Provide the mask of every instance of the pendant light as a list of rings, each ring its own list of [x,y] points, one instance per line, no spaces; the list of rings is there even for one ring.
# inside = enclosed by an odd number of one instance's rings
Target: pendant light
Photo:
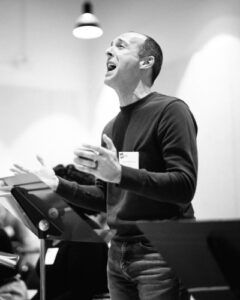
[[[84,2],[83,7],[83,14],[81,14],[77,20],[74,28],[72,33],[76,38],[87,39],[92,39],[100,37],[103,33],[103,31],[100,26],[97,18],[93,13],[93,11],[92,6],[90,2]]]

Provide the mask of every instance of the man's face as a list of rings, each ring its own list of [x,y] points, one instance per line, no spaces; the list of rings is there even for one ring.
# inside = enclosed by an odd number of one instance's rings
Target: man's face
[[[107,71],[105,77],[105,83],[113,88],[117,88],[134,85],[138,81],[140,74],[140,66],[139,64],[140,60],[139,55],[139,51],[141,46],[144,42],[146,38],[145,36],[138,33],[132,32],[122,34],[112,41],[111,46],[106,50],[107,58]]]

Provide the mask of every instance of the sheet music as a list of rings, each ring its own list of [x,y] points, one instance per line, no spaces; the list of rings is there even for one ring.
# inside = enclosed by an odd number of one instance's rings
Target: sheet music
[[[4,197],[9,196],[12,194],[9,192],[1,191],[0,189],[0,197]]]
[[[16,205],[14,201],[13,202],[11,193],[7,192],[1,192],[0,195],[0,205],[1,205],[6,209],[14,216],[20,220],[21,220],[21,218],[18,214],[16,209]]]
[[[0,264],[2,264],[3,265],[14,269],[15,268],[17,263],[19,259],[19,256],[17,255],[4,252],[1,252],[0,250]]]

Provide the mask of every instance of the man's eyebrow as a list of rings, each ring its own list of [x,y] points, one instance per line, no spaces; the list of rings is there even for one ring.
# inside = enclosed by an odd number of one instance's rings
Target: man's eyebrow
[[[111,46],[113,46],[114,42],[116,43],[119,42],[123,43],[127,45],[128,43],[124,40],[120,38],[117,39],[112,41],[110,45]]]

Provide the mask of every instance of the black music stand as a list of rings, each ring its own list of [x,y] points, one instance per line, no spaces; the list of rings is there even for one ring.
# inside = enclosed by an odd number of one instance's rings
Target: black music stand
[[[240,220],[224,220],[220,221],[169,221],[147,222],[138,222],[138,227],[163,256],[191,294],[193,295],[196,300],[233,300],[240,299]]]
[[[45,300],[46,295],[45,286],[45,244],[46,240],[59,240],[104,243],[103,239],[98,234],[98,229],[94,230],[89,224],[92,224],[91,220],[84,214],[80,217],[79,212],[78,214],[69,206],[67,204],[62,197],[53,192],[33,174],[29,173],[30,174],[23,174],[5,178],[2,178],[7,185],[14,186],[11,191],[12,197],[10,201],[13,201],[12,206],[18,216],[22,221],[40,240],[40,299]]]

